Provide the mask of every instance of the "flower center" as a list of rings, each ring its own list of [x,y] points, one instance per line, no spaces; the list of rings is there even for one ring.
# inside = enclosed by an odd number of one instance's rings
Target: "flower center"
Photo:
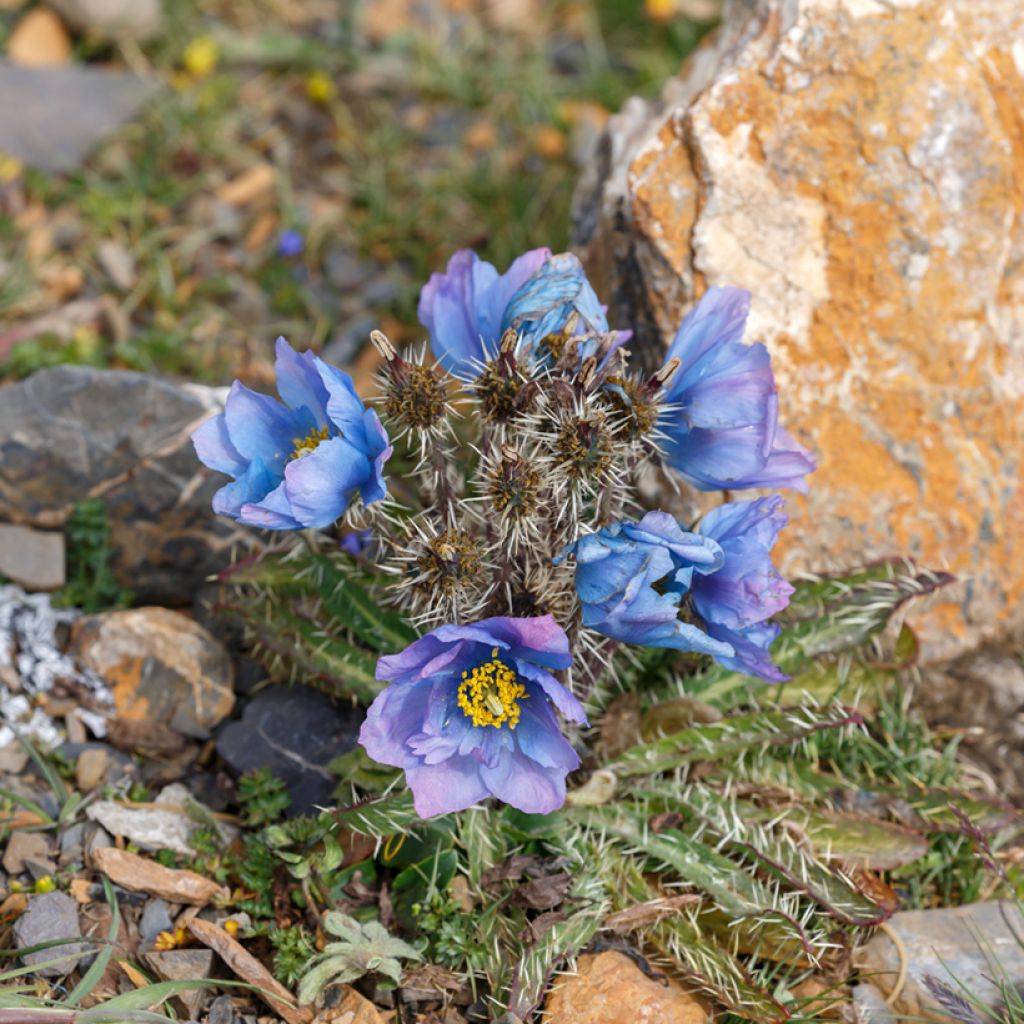
[[[323,427],[311,429],[305,437],[293,437],[293,451],[291,457],[292,461],[314,452],[321,442],[328,439],[329,433],[329,427],[325,424]]]
[[[458,702],[466,717],[470,718],[474,726],[492,726],[499,728],[507,722],[510,729],[514,729],[519,721],[520,709],[518,701],[528,699],[524,686],[518,682],[516,672],[498,659],[498,648],[493,648],[490,660],[469,671],[464,671],[458,693]]]

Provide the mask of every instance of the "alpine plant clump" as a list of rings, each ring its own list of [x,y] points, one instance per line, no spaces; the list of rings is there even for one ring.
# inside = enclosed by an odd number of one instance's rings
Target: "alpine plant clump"
[[[195,431],[195,450],[206,466],[234,477],[214,499],[217,512],[272,530],[335,529],[330,543],[382,578],[390,601],[416,629],[420,638],[379,658],[375,677],[384,686],[370,708],[360,739],[375,760],[403,769],[421,817],[459,810],[492,795],[526,813],[548,813],[565,802],[567,774],[581,764],[567,725],[586,722],[583,706],[622,645],[668,648],[710,656],[724,667],[774,682],[787,678],[770,657],[779,629],[768,620],[787,605],[792,589],[772,564],[770,550],[786,521],[780,497],[722,503],[694,524],[642,503],[637,482],[659,471],[706,492],[771,486],[804,489],[815,459],[779,425],[777,393],[767,349],[742,342],[750,295],[736,288],[711,288],[685,318],[658,373],[646,375],[630,366],[628,330],[613,330],[576,256],[537,249],[517,258],[504,274],[469,251],[459,251],[422,291],[417,313],[429,336],[429,351],[399,351],[378,331],[371,338],[383,358],[378,392],[367,409],[347,374],[278,340],[276,369],[280,402],[234,384],[224,412]]]

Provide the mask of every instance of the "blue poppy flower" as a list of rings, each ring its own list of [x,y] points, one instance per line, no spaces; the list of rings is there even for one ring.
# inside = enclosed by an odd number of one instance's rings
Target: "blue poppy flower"
[[[732,656],[734,648],[727,642],[710,637],[696,625],[680,618],[681,602],[696,581],[716,572],[723,565],[724,553],[715,539],[684,531],[672,516],[659,510],[647,513],[639,523],[621,522],[584,536],[564,550],[556,562],[573,553],[576,559],[575,587],[582,607],[583,625],[604,635],[626,643],[699,652],[717,656]]]
[[[705,515],[698,526],[698,534],[718,543],[724,555],[723,563],[714,573],[694,579],[690,592],[693,607],[710,636],[734,648],[733,655],[717,655],[715,659],[728,668],[775,682],[785,681],[788,677],[773,664],[769,650],[780,628],[765,621],[788,605],[793,588],[776,570],[769,553],[786,522],[782,498],[774,496],[754,500],[722,504]]]
[[[229,392],[224,411],[201,425],[192,436],[197,455],[206,466],[235,478],[214,495],[213,510],[247,525],[282,530],[328,526],[341,517],[358,494],[367,506],[386,497],[383,468],[392,451],[386,433],[375,412],[366,409],[357,395],[350,377],[309,352],[297,353],[280,337],[276,346],[276,375],[281,402],[253,391],[236,381]]]
[[[505,327],[504,316],[511,299],[524,283],[539,269],[550,254],[550,249],[540,248],[528,252],[517,258],[505,273],[500,275],[494,265],[480,259],[472,250],[460,250],[453,254],[444,273],[433,273],[421,292],[418,307],[418,319],[429,330],[434,356],[445,369],[459,377],[469,379],[477,376],[483,363],[495,353]]]
[[[520,256],[503,275],[468,249],[454,253],[444,274],[434,273],[421,293],[418,311],[420,321],[429,330],[434,357],[449,371],[465,380],[477,377],[484,362],[493,356],[505,331],[512,327],[527,344],[561,333],[574,312],[577,317],[575,332],[585,336],[580,346],[580,358],[599,352],[598,336],[609,333],[605,312],[593,290],[577,257],[570,253],[552,255],[548,249],[537,249]],[[612,352],[632,336],[624,330],[611,339]],[[610,353],[606,348],[600,350],[605,360]]]
[[[421,637],[399,654],[383,656],[378,661],[376,677],[390,684],[372,703],[360,733],[360,743],[375,761],[404,769],[418,815],[424,818],[463,809],[491,795],[527,813],[550,813],[565,802],[565,776],[581,762],[560,731],[555,710],[572,722],[586,722],[582,706],[550,673],[569,667],[572,661],[567,636],[551,615],[531,618],[494,617],[469,625],[444,625]]]
[[[668,359],[678,358],[681,364],[665,390],[664,400],[670,407],[658,424],[668,440],[662,445],[667,462],[695,487],[704,491],[758,487],[787,487],[806,491],[805,476],[815,469],[815,457],[778,424],[778,399],[769,353],[762,344],[744,345],[741,340],[749,311],[750,293],[736,288],[711,288],[685,318],[667,354]]]

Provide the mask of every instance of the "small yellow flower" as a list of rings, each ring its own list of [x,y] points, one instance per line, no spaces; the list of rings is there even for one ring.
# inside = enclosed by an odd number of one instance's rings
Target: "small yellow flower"
[[[645,0],[645,10],[647,15],[651,20],[662,23],[670,21],[678,12],[676,0]]]
[[[336,95],[336,88],[332,79],[324,71],[316,70],[309,74],[306,80],[306,90],[308,98],[314,103],[325,104],[334,99]]]
[[[53,892],[56,888],[56,883],[50,875],[44,875],[35,882],[34,888],[34,892],[38,894]]]
[[[183,52],[182,63],[186,70],[193,76],[197,78],[207,77],[216,67],[219,55],[217,46],[213,39],[207,36],[200,36],[190,41]]]
[[[236,937],[239,930],[239,922],[233,918],[229,918],[223,922],[223,929],[231,936]]]
[[[0,152],[0,185],[5,185],[9,183],[19,176],[23,172],[24,167],[21,161],[17,158],[6,153]]]
[[[154,941],[154,948],[162,952],[176,949],[177,943],[175,936],[172,932],[166,930],[159,932]]]

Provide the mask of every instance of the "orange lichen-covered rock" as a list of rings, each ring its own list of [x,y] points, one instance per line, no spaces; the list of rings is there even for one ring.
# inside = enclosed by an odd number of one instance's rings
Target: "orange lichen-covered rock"
[[[660,105],[630,104],[610,121],[600,163],[591,168],[577,195],[575,236],[599,294],[610,299],[612,324],[637,327],[636,347],[652,363],[691,304],[711,285],[734,284],[754,293],[747,340],[763,340],[773,354],[784,424],[820,457],[809,494],[789,501],[792,524],[782,543],[786,570],[837,568],[886,555],[904,554],[955,573],[960,581],[914,613],[929,659],[952,654],[1024,623],[1024,6],[1017,0],[739,0],[726,3],[721,29],[666,88]]]

